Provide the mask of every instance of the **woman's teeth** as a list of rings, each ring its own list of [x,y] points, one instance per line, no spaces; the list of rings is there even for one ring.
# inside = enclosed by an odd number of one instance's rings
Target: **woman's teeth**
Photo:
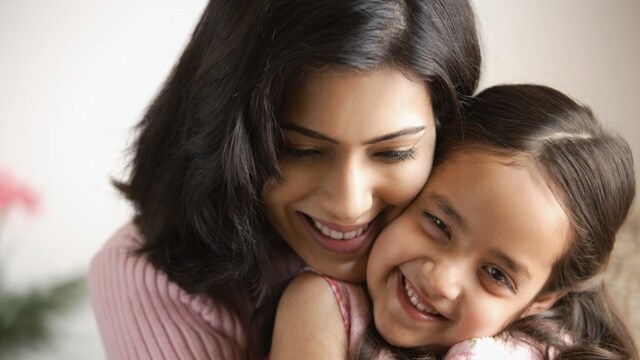
[[[360,236],[363,232],[367,230],[369,224],[366,225],[358,229],[352,231],[346,232],[342,232],[336,231],[325,226],[312,218],[312,222],[315,227],[325,235],[330,237],[336,240],[346,240],[354,238]]]
[[[433,309],[428,307],[420,301],[418,297],[415,293],[410,287],[407,281],[405,280],[404,284],[405,290],[410,300],[410,301],[414,306],[416,308],[420,311],[428,314],[431,315],[442,316],[438,312]]]

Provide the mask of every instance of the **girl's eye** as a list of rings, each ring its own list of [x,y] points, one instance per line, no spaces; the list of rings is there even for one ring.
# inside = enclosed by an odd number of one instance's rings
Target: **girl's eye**
[[[392,150],[384,151],[376,153],[376,155],[382,158],[388,162],[401,162],[409,160],[415,159],[416,153],[416,148],[411,148],[407,150]]]
[[[298,148],[286,147],[281,147],[279,152],[282,157],[286,159],[290,159],[294,160],[298,159],[300,160],[309,159],[320,155],[320,151],[315,149]]]
[[[426,211],[423,211],[424,216],[442,233],[449,239],[451,238],[451,231],[444,221],[441,220],[441,219],[434,215]]]
[[[505,273],[499,269],[493,266],[488,265],[483,267],[483,268],[492,279],[494,281],[500,285],[505,287],[512,292],[514,292],[515,288],[509,277]]]

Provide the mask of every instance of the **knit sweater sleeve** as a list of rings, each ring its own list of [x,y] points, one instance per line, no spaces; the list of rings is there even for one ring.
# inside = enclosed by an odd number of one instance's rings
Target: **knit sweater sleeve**
[[[91,302],[108,359],[242,359],[244,347],[244,330],[240,321],[229,308],[208,298],[190,295],[167,278],[166,274],[152,266],[145,256],[131,252],[142,243],[142,237],[134,225],[129,224],[120,229],[93,258],[88,275],[88,282]]]

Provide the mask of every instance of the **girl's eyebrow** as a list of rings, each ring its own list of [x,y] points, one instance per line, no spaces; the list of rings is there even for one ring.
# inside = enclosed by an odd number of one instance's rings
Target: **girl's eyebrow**
[[[498,249],[492,249],[491,254],[504,262],[510,269],[518,274],[523,274],[526,278],[530,279],[531,275],[527,267],[523,264],[517,261],[500,250]]]
[[[453,219],[456,223],[463,231],[467,231],[468,227],[466,222],[462,216],[456,211],[453,205],[449,201],[446,197],[439,194],[434,193],[430,193],[429,198],[435,202],[440,209],[442,211],[452,219]]]
[[[445,196],[435,193],[430,193],[429,198],[435,202],[440,209],[442,211],[446,214],[465,232],[468,228],[466,222],[462,216],[456,211],[454,207]],[[523,264],[517,261],[499,249],[492,249],[491,254],[505,263],[507,267],[517,274],[521,274],[530,279],[531,275],[527,267]]]
[[[298,125],[288,123],[284,123],[280,125],[283,130],[287,130],[294,131],[304,136],[332,143],[333,144],[339,144],[339,141],[321,133]],[[426,126],[417,126],[413,127],[409,127],[365,141],[364,144],[369,145],[390,140],[404,136],[418,133],[424,130]]]
[[[436,203],[438,207],[454,221],[463,231],[467,231],[468,229],[466,222],[462,216],[456,211],[454,207],[445,196],[435,193],[430,193],[429,198]],[[517,274],[521,274],[531,280],[531,275],[527,267],[523,264],[517,261],[499,249],[491,249],[491,254],[498,259],[505,263],[507,267]]]

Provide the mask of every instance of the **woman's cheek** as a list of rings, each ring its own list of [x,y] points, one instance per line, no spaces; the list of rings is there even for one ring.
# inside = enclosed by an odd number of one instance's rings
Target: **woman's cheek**
[[[396,206],[385,215],[385,222],[388,224],[399,216],[417,196],[425,185],[431,170],[431,159],[427,163],[417,162],[404,169],[395,173],[394,179],[389,180],[388,183],[394,185],[387,188],[387,198],[391,199],[390,202]]]

